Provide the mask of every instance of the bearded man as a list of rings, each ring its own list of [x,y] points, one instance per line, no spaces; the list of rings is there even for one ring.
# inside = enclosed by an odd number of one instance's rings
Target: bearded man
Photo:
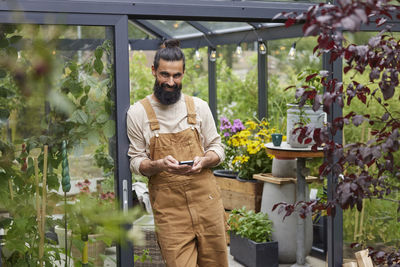
[[[219,189],[216,184],[215,178],[209,168],[217,165],[224,160],[224,149],[210,110],[206,102],[198,98],[186,95],[181,92],[185,66],[185,58],[177,40],[167,40],[155,55],[152,71],[155,81],[153,93],[130,107],[127,116],[127,126],[130,145],[128,154],[130,158],[130,168],[135,173],[149,177],[149,192],[155,221],[157,237],[164,260],[168,267],[191,267],[228,266],[226,240],[225,216]]]

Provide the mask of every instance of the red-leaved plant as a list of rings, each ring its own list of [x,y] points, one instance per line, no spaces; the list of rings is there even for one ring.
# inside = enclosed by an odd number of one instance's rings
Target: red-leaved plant
[[[391,5],[389,1],[373,0],[359,1],[339,0],[336,5],[328,4],[321,4],[313,6],[306,12],[302,14],[297,14],[293,12],[276,14],[275,18],[282,17],[286,18],[286,26],[288,27],[295,23],[304,23],[303,30],[305,36],[318,36],[317,43],[313,51],[319,56],[325,53],[330,53],[330,63],[344,59],[344,73],[362,74],[369,71],[369,83],[363,84],[352,79],[347,85],[333,78],[332,72],[320,78],[325,90],[321,96],[318,92],[310,92],[310,88],[301,91],[307,95],[298,94],[299,99],[313,97],[315,111],[321,104],[327,114],[331,113],[332,104],[336,104],[342,108],[346,105],[351,105],[353,99],[357,98],[366,106],[365,113],[350,112],[334,119],[323,128],[315,130],[313,136],[315,143],[311,149],[316,150],[318,146],[324,145],[325,160],[319,169],[321,177],[331,174],[338,179],[333,200],[324,203],[319,201],[299,202],[294,204],[280,203],[276,204],[273,209],[279,208],[279,212],[285,212],[284,217],[288,216],[296,210],[303,219],[309,213],[322,210],[327,210],[328,215],[335,216],[335,204],[344,209],[353,208],[362,209],[362,200],[366,198],[385,199],[394,189],[399,190],[399,163],[394,161],[399,149],[399,136],[400,119],[399,114],[391,111],[388,103],[395,95],[395,91],[399,85],[400,57],[400,41],[392,34],[390,22],[396,19],[400,19],[400,6]],[[339,143],[335,142],[333,136],[347,124],[358,126],[364,123],[368,123],[375,126],[371,133],[372,139],[365,143],[361,142],[349,144],[344,147]],[[362,24],[375,24],[379,32],[364,45],[348,44],[341,31],[355,32],[360,30]],[[400,251],[394,252],[373,251],[369,253],[377,264],[386,264],[397,267],[400,263]],[[375,116],[368,114],[368,106],[372,104],[381,106],[382,114]],[[391,183],[389,177],[394,177],[397,182]],[[398,212],[400,212],[400,202],[398,202]],[[376,164],[376,170],[370,167]],[[303,129],[303,133],[311,132]]]

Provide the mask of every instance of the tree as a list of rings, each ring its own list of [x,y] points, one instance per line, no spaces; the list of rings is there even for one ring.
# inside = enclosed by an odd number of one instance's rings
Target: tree
[[[320,56],[325,53],[329,53],[331,63],[337,60],[344,60],[344,73],[353,73],[351,81],[347,84],[331,78],[327,71],[311,74],[305,79],[308,80],[319,75],[326,92],[320,95],[315,88],[310,88],[305,85],[298,88],[297,97],[303,99],[308,98],[314,101],[314,111],[322,104],[325,112],[330,113],[331,104],[336,103],[342,107],[349,106],[358,98],[365,106],[363,112],[349,112],[329,123],[325,127],[315,130],[312,137],[316,143],[312,148],[316,150],[318,146],[324,145],[325,161],[319,168],[320,176],[326,176],[330,173],[339,178],[334,199],[325,203],[318,201],[292,204],[280,203],[276,204],[274,208],[280,207],[280,211],[286,210],[286,217],[297,209],[302,217],[311,212],[322,210],[327,210],[328,214],[335,216],[335,204],[344,209],[353,208],[362,209],[363,199],[390,199],[398,203],[398,214],[400,210],[400,200],[390,198],[394,190],[399,190],[400,184],[399,159],[400,119],[399,112],[395,111],[391,107],[396,98],[400,100],[399,93],[395,91],[399,85],[399,71],[400,41],[392,32],[392,26],[389,22],[395,18],[400,20],[400,7],[396,6],[385,0],[351,1],[342,0],[335,5],[329,4],[323,4],[315,5],[303,14],[289,13],[279,13],[275,18],[282,16],[286,18],[286,27],[298,22],[304,22],[303,31],[305,36],[319,36],[314,51]],[[332,137],[346,125],[353,125],[357,127],[364,123],[369,124],[373,129],[371,133],[373,138],[366,143],[360,142],[349,144],[344,147],[340,144],[335,142]],[[361,24],[375,24],[380,32],[369,39],[367,44],[359,45],[348,43],[341,31],[360,32]],[[376,251],[371,254],[377,264],[397,265],[400,261],[400,250],[391,252]],[[381,109],[380,116],[370,115],[368,107],[377,104]],[[365,72],[369,74],[369,81],[365,83],[358,82],[356,78]],[[306,138],[306,134],[300,134],[299,141]],[[311,129],[305,129],[304,133]]]

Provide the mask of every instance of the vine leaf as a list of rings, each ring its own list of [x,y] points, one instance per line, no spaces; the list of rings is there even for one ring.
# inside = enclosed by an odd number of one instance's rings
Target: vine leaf
[[[77,110],[73,112],[71,116],[70,121],[75,122],[81,124],[86,124],[88,120],[88,115],[82,110]]]
[[[94,68],[98,74],[102,74],[102,72],[104,68],[103,62],[98,58],[96,58],[94,62]]]
[[[108,120],[105,124],[103,130],[104,135],[108,138],[110,138],[114,136],[115,132],[115,126],[116,128],[115,121],[113,120]]]

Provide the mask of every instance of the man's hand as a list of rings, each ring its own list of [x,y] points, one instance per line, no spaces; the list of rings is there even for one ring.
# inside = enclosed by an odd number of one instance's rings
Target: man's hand
[[[164,171],[175,174],[182,175],[188,174],[192,168],[192,166],[188,165],[179,165],[179,163],[175,158],[170,155],[169,155],[165,157],[165,158],[153,161],[149,159],[148,160],[144,160],[142,161],[139,169],[142,174],[148,177],[150,177],[154,175],[163,171]]]
[[[187,165],[179,165],[179,161],[170,155],[166,156],[165,158],[153,161],[149,159],[142,161],[139,169],[142,174],[148,177],[152,176],[163,171],[165,171],[173,174],[184,175],[188,175],[198,173],[200,173],[202,169],[207,168],[214,166],[219,162],[219,158],[217,154],[213,151],[209,151],[202,157],[197,156],[192,160],[194,161],[193,166]]]
[[[208,151],[203,157],[199,157],[197,156],[193,159],[194,161],[193,165],[189,173],[200,173],[202,169],[207,168],[214,166],[219,162],[219,158],[217,154],[213,151]]]
[[[179,165],[179,161],[178,161],[170,155],[169,155],[163,159],[162,160],[163,170],[167,172],[180,175],[184,175],[188,173],[192,168],[192,166],[188,165]]]
[[[193,159],[194,161],[193,165],[190,171],[190,173],[200,173],[201,171],[204,167],[203,167],[205,164],[206,158],[204,157],[199,157],[197,156]]]

